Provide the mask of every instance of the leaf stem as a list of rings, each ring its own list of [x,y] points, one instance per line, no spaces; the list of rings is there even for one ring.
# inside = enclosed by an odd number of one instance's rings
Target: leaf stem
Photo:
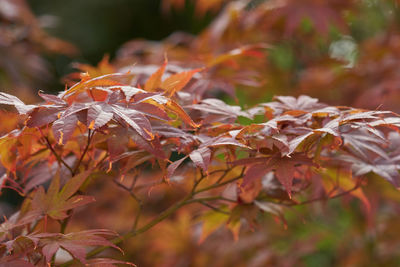
[[[333,196],[326,196],[318,198],[316,198],[308,200],[302,202],[285,204],[286,203],[275,203],[277,204],[287,206],[295,206],[304,205],[323,200],[328,200],[338,198],[348,194],[356,190],[360,187],[361,183],[357,183],[353,188],[346,191],[344,191]]]
[[[217,212],[222,213],[227,215],[231,214],[229,212],[225,211],[222,210],[218,208],[213,206],[214,205],[208,204],[208,203],[204,201],[200,201],[199,203]]]
[[[92,133],[91,129],[88,129],[88,134],[87,143],[82,154],[77,163],[74,169],[73,170],[72,175],[74,176],[77,172],[88,150],[91,142],[92,136],[94,135],[94,131],[92,135]]]
[[[72,176],[74,175],[74,172],[72,168],[62,159],[60,155],[57,154],[50,142],[48,138],[49,137],[44,136],[42,132],[42,134],[45,140],[48,147],[53,154],[56,158],[58,162],[62,164],[68,169]]]

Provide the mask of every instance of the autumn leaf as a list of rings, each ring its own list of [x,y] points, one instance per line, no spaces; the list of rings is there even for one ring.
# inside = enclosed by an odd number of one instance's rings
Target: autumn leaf
[[[199,243],[203,243],[209,235],[210,235],[222,226],[227,223],[228,219],[229,219],[229,215],[220,212],[214,211],[210,211],[205,213],[204,213],[200,219],[199,220],[203,222],[202,225],[201,235],[198,241]]]
[[[174,95],[177,92],[184,88],[188,83],[191,79],[194,74],[203,70],[204,69],[198,68],[200,69],[189,70],[191,71],[186,71],[171,75],[162,82],[160,86],[170,97]]]
[[[189,154],[190,159],[193,161],[196,166],[201,168],[204,172],[208,172],[208,167],[210,163],[211,157],[211,151],[210,149],[206,147],[203,147],[193,151]]]
[[[113,118],[114,114],[112,111],[112,108],[107,105],[105,105],[101,103],[92,105],[88,108],[87,115],[87,121],[90,123],[89,126],[90,129],[96,129],[100,128],[105,125]]]
[[[162,66],[148,78],[144,86],[144,88],[145,90],[150,92],[154,91],[159,88],[161,88],[162,81],[161,80],[163,75],[165,71],[165,69],[168,63],[167,59],[166,58]]]
[[[83,205],[85,205],[94,201],[93,197],[81,195],[74,195],[79,189],[90,173],[90,171],[86,171],[75,176],[68,180],[66,184],[65,184],[60,191],[60,179],[58,175],[54,177],[46,193],[43,187],[41,187],[34,193],[29,213],[35,214],[38,216],[48,216],[56,220],[61,220],[68,217],[67,211]]]
[[[251,166],[247,169],[243,178],[243,182],[242,187],[244,187],[258,179],[260,179],[270,171],[275,170],[275,175],[278,180],[283,186],[286,190],[287,194],[291,197],[292,188],[292,184],[297,166],[305,165],[305,166],[309,165],[312,166],[313,164],[311,160],[300,153],[298,154],[294,154],[290,157],[286,156],[281,157],[281,156],[276,155],[272,157],[265,157],[251,158],[239,160],[233,163],[236,165],[249,165]]]
[[[172,177],[175,172],[175,171],[183,162],[187,157],[187,156],[184,157],[170,164],[167,169],[167,177],[168,179]]]
[[[354,177],[350,168],[343,166],[344,167],[333,168],[329,168],[320,170],[321,175],[322,173],[323,182],[326,192],[332,195],[337,194],[336,192],[340,189],[344,191],[350,191],[350,195],[356,197],[363,203],[366,208],[367,212],[370,212],[371,205],[368,199],[365,195],[360,185],[358,180]]]
[[[21,100],[14,96],[3,92],[0,92],[0,104],[11,105],[15,107],[18,110],[19,114],[25,114],[29,113],[32,109],[36,107],[35,105],[25,105]]]
[[[238,185],[237,192],[238,190],[238,196],[241,202],[246,204],[251,203],[254,201],[260,192],[262,187],[261,179],[254,179],[253,181],[249,182],[247,182],[244,186],[242,185]]]

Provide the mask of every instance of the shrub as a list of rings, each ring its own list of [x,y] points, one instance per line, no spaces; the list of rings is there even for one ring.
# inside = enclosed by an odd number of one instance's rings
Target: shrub
[[[106,56],[97,67],[81,64],[75,66],[82,71],[65,77],[66,90],[54,95],[38,92],[44,102],[37,104],[26,104],[12,94],[0,93],[0,104],[15,108],[19,114],[1,113],[0,162],[0,182],[2,191],[12,189],[22,196],[22,202],[15,213],[5,217],[0,227],[0,266],[104,266],[127,265],[202,266],[259,265],[368,264],[372,261],[388,265],[397,261],[396,247],[399,239],[394,230],[398,221],[400,150],[400,118],[394,112],[333,105],[336,101],[352,104],[360,103],[355,83],[368,87],[369,81],[379,83],[370,90],[379,93],[382,77],[388,77],[390,85],[396,81],[395,63],[384,65],[392,71],[374,72],[364,84],[363,75],[374,66],[376,58],[386,61],[382,55],[363,55],[360,66],[350,68],[348,58],[331,59],[322,50],[314,57],[305,57],[303,49],[295,49],[299,44],[317,47],[318,39],[326,45],[336,34],[348,31],[346,11],[354,12],[362,5],[355,1],[320,1],[306,0],[273,5],[281,1],[215,1],[215,6],[208,6],[199,0],[197,15],[224,6],[216,21],[197,37],[176,33],[160,43],[135,41],[125,44],[111,64]],[[331,104],[324,104],[301,92],[325,92],[327,86],[349,89],[337,99],[324,95]],[[250,104],[254,99],[269,98],[271,84],[297,96],[277,96],[264,103]],[[312,21],[313,28],[293,13],[299,10]],[[182,1],[165,1],[165,10],[171,5],[181,6]],[[394,55],[396,45],[383,49]],[[327,220],[335,230],[326,231]],[[371,46],[365,45],[366,52],[377,44],[373,41]],[[338,254],[337,259],[322,254]],[[285,41],[291,40],[284,45],[270,45]],[[316,16],[319,11],[327,16]]]

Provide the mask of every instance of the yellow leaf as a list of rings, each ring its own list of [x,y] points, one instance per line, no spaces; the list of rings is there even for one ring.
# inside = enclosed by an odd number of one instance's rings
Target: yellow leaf
[[[224,224],[226,223],[229,217],[229,216],[223,213],[215,211],[210,211],[201,216],[200,220],[203,221],[202,228],[202,232],[200,238],[198,242],[201,243],[211,234],[214,232]]]

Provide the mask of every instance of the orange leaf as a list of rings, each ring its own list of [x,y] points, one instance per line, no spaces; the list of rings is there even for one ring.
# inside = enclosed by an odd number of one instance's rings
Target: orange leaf
[[[189,71],[182,72],[172,75],[163,81],[161,85],[161,88],[165,90],[169,95],[170,96],[174,95],[176,92],[181,90],[191,79],[194,74],[198,72],[203,70],[203,68],[200,68]]]
[[[92,88],[89,90],[87,90],[87,94],[95,101],[105,101],[107,99],[108,95],[108,93],[106,91],[97,89],[96,88]]]
[[[145,90],[150,92],[155,90],[161,87],[161,79],[164,73],[166,66],[168,62],[166,58],[163,64],[156,72],[152,74],[146,82],[144,86],[144,88]]]
[[[126,74],[114,73],[113,74],[109,74],[90,79],[86,79],[86,78],[72,86],[71,88],[61,94],[60,97],[65,100],[65,98],[70,105],[74,100],[76,95],[83,92],[87,89],[98,86],[100,87],[103,86],[114,86],[121,85],[121,83],[111,79],[109,78],[121,77],[126,76]]]
[[[168,108],[175,113],[186,123],[196,128],[200,127],[200,125],[195,123],[183,109],[175,102],[171,100],[166,103],[167,108]]]

